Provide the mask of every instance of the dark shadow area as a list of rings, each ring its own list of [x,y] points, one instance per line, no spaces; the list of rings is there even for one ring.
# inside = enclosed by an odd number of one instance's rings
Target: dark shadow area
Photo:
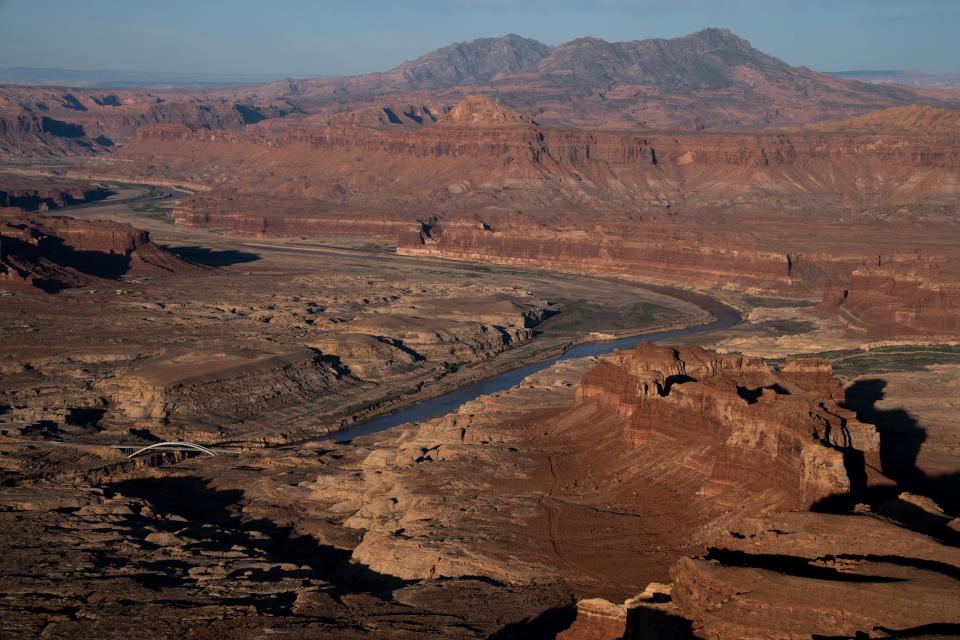
[[[0,405],[0,415],[3,415],[9,412],[11,407],[9,405],[1,404]]]
[[[382,109],[387,118],[390,124],[403,124],[402,119],[390,108],[385,107]]]
[[[401,339],[395,339],[384,337],[377,337],[378,341],[388,344],[402,351],[411,357],[414,362],[420,362],[425,360],[425,356],[405,345]]]
[[[36,245],[15,238],[5,237],[3,243],[3,254],[14,255],[26,261],[48,260],[62,267],[70,267],[82,273],[105,278],[118,278],[129,270],[131,260],[128,255],[109,252],[78,250],[64,243],[63,239],[53,236],[40,236]],[[53,280],[47,282],[41,278],[34,281],[36,285],[48,291],[63,288]]]
[[[217,250],[199,246],[181,246],[177,247],[167,246],[160,247],[181,258],[200,265],[218,267],[253,262],[261,259],[260,255],[255,253],[236,250]]]
[[[66,138],[80,138],[85,135],[84,126],[75,124],[43,116],[41,118],[41,130],[45,133],[49,133],[56,136]]]
[[[879,379],[858,380],[845,390],[844,406],[855,412],[858,420],[876,426],[880,439],[880,461],[882,473],[896,482],[898,489],[926,496],[935,501],[948,515],[955,517],[960,514],[960,472],[931,477],[918,467],[917,460],[927,436],[926,431],[908,411],[900,408],[885,410],[875,406],[885,395],[886,381]]]
[[[697,380],[690,376],[683,374],[674,374],[666,378],[662,386],[657,382],[658,395],[665,397],[669,395],[670,391],[673,386],[690,382],[694,382]]]
[[[913,638],[934,637],[938,638],[953,637],[960,637],[960,624],[956,623],[933,623],[916,627],[897,630],[890,629],[882,627],[876,627],[875,630],[884,632],[895,638]]]
[[[243,514],[244,491],[237,489],[220,490],[210,487],[207,479],[191,476],[134,479],[106,485],[105,491],[145,500],[156,517],[148,518],[135,514],[128,516],[124,524],[137,537],[145,539],[152,529],[168,527],[170,532],[198,541],[186,547],[197,556],[204,553],[238,551],[249,557],[280,565],[285,563],[309,567],[309,572],[299,577],[312,576],[332,584],[331,593],[335,596],[353,593],[372,593],[388,600],[395,589],[414,583],[372,571],[368,567],[351,562],[351,550],[320,544],[312,536],[297,534],[292,527],[266,518],[246,518]],[[157,575],[145,570],[142,580],[149,586],[151,580],[160,587],[192,584],[186,567],[175,563]],[[286,594],[266,594],[251,604],[273,613],[288,613],[292,601],[287,601]],[[267,582],[276,581],[279,569],[262,572],[257,578]],[[104,559],[104,567],[118,566],[119,560]],[[163,516],[177,515],[184,521],[168,521]]]
[[[62,438],[57,423],[49,420],[40,420],[21,429],[21,435],[27,436],[40,437],[47,440],[58,440]]]
[[[94,408],[71,408],[68,412],[65,419],[67,425],[79,427],[86,427],[93,428],[98,427],[100,421],[106,413],[106,409]]]
[[[811,559],[802,557],[776,554],[752,554],[737,550],[714,548],[710,548],[704,559],[711,561],[716,561],[725,566],[762,569],[797,577],[840,582],[869,583],[879,583],[902,582],[902,579],[893,577],[847,573],[828,567],[811,564]]]
[[[157,436],[147,429],[142,429],[131,428],[129,431],[130,435],[148,442],[161,442],[162,440]]]
[[[73,205],[101,201],[118,194],[117,191],[107,188],[98,187],[98,188],[83,191],[83,199],[75,199],[68,195],[66,198],[66,204]],[[112,145],[112,141],[101,136],[97,138],[107,140],[106,146]]]
[[[43,204],[48,209],[57,209],[59,207],[53,198],[46,197],[42,197],[37,193],[22,195],[9,195],[8,193],[0,191],[0,202],[5,206],[16,207],[28,212],[37,211]]]
[[[442,576],[433,580],[436,582],[458,582],[469,581],[481,583],[496,587],[505,587],[509,586],[508,583],[500,581],[490,577],[481,575],[461,575],[463,576],[451,577],[444,577]]]
[[[74,95],[70,94],[65,94],[63,97],[64,100],[63,105],[64,107],[79,111],[86,111],[88,110]]]
[[[240,114],[243,124],[246,125],[258,123],[266,118],[257,108],[243,104],[235,104],[234,107],[236,111]]]
[[[844,406],[855,412],[858,420],[875,426],[880,436],[880,449],[881,471],[900,485],[907,486],[916,484],[924,479],[925,475],[917,466],[917,460],[923,443],[926,439],[926,432],[906,410],[901,409],[883,410],[876,407],[876,403],[884,398],[884,390],[887,383],[881,379],[859,380],[846,389]]]
[[[325,364],[331,367],[334,371],[337,377],[345,377],[351,375],[351,373],[348,366],[343,363],[339,356],[337,356],[330,354],[324,354],[317,349],[310,349],[315,353],[314,361],[318,364]]]
[[[960,638],[960,624],[952,623],[933,623],[925,625],[898,630],[890,629],[880,626],[875,627],[870,631],[878,631],[884,633],[882,637],[895,638],[934,638],[938,639],[949,638]],[[850,640],[852,636],[829,636],[816,634],[811,636],[811,640]],[[867,640],[880,636],[864,631],[858,631],[852,638],[856,640]]]
[[[755,404],[762,395],[764,390],[770,390],[779,395],[790,395],[789,389],[782,387],[778,382],[770,385],[753,389],[737,385],[736,389],[738,396],[745,400],[749,404]]]
[[[44,206],[49,210],[54,210],[62,208],[58,201],[51,197],[43,197],[36,191],[32,193],[21,195],[14,195],[6,191],[0,191],[0,206],[16,207],[28,212],[34,212]],[[69,193],[63,194],[64,205],[70,206],[85,203],[104,200],[118,192],[104,188],[97,188],[84,191],[82,198],[74,198]]]
[[[557,634],[569,628],[576,619],[577,611],[574,603],[569,603],[545,611],[533,618],[519,622],[509,624],[489,636],[487,640],[543,640],[556,637]]]
[[[852,448],[842,449],[844,466],[850,483],[850,496],[859,496],[864,495],[867,490],[868,476],[867,477],[865,457],[863,452]],[[850,504],[851,509],[855,504]]]
[[[104,135],[99,135],[92,139],[93,141],[102,146],[106,147],[110,147],[114,146],[114,142],[111,139]]]
[[[97,105],[102,106],[120,107],[122,104],[119,97],[113,93],[108,95],[99,95],[101,96],[91,95],[90,97]]]
[[[125,253],[79,250],[66,244],[63,239],[51,236],[46,236],[40,240],[38,248],[42,256],[52,260],[61,266],[73,268],[82,273],[102,278],[115,279],[127,273],[131,264],[131,257]]]
[[[954,566],[943,562],[919,558],[915,558],[893,555],[882,555],[870,554],[866,555],[846,554],[841,554],[835,557],[843,560],[866,561],[873,562],[886,563],[934,572],[947,576],[955,580],[960,581],[960,568]]]
[[[641,606],[628,610],[625,638],[655,638],[659,640],[692,640],[696,637],[693,632],[692,622],[683,617],[666,613],[657,609]]]

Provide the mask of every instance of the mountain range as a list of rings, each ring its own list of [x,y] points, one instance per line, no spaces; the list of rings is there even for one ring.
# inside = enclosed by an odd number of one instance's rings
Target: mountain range
[[[402,96],[451,102],[467,94],[484,94],[542,121],[557,124],[698,128],[731,128],[795,124],[855,116],[870,110],[925,101],[934,103],[938,100],[919,98],[917,92],[900,86],[872,84],[841,78],[790,65],[751,46],[749,42],[725,29],[709,28],[680,38],[609,42],[595,38],[581,38],[553,47],[514,34],[453,44],[404,63],[387,72],[345,77],[294,80],[272,83],[257,88],[254,95],[288,99],[308,110],[318,105],[373,97]]]
[[[0,85],[0,150],[18,154],[99,152],[126,141],[145,123],[179,123],[194,127],[237,129],[267,119],[308,117],[335,118],[369,126],[427,126],[467,95],[485,96],[543,124],[631,129],[729,130],[786,127],[853,118],[874,110],[917,104],[945,107],[960,106],[960,90],[861,82],[790,65],[751,46],[749,42],[725,29],[709,28],[680,38],[609,42],[595,38],[580,38],[554,47],[513,34],[453,44],[401,64],[388,71],[354,76],[283,80],[259,84],[158,89],[135,88],[111,89],[90,87],[76,88]],[[190,82],[190,77],[167,78],[168,82]],[[113,78],[116,82],[134,83],[136,78]]]

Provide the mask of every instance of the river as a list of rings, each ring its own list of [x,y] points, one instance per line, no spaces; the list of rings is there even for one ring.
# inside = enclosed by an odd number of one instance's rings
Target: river
[[[587,342],[576,345],[558,355],[514,369],[509,370],[487,379],[471,383],[439,396],[430,398],[390,413],[367,420],[343,430],[326,435],[318,440],[346,441],[361,436],[376,433],[405,423],[424,421],[454,411],[464,404],[481,396],[506,390],[519,384],[525,377],[543,370],[561,361],[592,356],[602,356],[618,349],[628,348],[643,342],[655,342],[690,336],[731,327],[742,321],[741,314],[735,309],[707,295],[660,286],[646,286],[651,290],[691,302],[709,311],[714,319],[709,323],[677,329],[642,333],[614,340]]]

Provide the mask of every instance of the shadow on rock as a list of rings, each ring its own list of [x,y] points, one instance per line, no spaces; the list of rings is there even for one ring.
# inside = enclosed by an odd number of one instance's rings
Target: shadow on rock
[[[858,421],[875,425],[880,436],[880,449],[881,471],[899,485],[906,487],[916,484],[924,479],[926,475],[917,467],[917,460],[923,444],[926,439],[926,432],[909,412],[903,409],[882,410],[875,405],[885,397],[886,380],[878,379],[869,379],[856,382],[845,390],[845,406],[856,413]]]
[[[498,631],[489,636],[489,640],[535,640],[555,638],[557,634],[569,628],[576,618],[577,612],[575,604],[571,603],[546,610],[534,618],[506,625]]]
[[[244,491],[237,489],[220,490],[210,487],[207,479],[190,476],[134,479],[105,486],[108,491],[145,500],[156,517],[130,516],[125,524],[142,540],[152,530],[165,526],[197,542],[190,545],[190,550],[196,554],[240,551],[249,557],[276,564],[290,564],[309,567],[312,576],[332,585],[331,594],[370,593],[389,597],[393,590],[412,583],[372,571],[368,567],[350,562],[351,550],[319,544],[312,536],[297,534],[292,527],[265,518],[249,519],[243,516]],[[254,577],[267,581],[274,579],[268,571]],[[186,568],[172,573],[187,581]],[[179,516],[175,521],[168,521],[167,516]],[[172,580],[165,580],[163,585],[168,587]]]
[[[236,250],[216,250],[200,246],[181,246],[177,247],[163,246],[162,248],[178,257],[193,263],[213,267],[221,267],[261,260],[261,256],[255,253]]]
[[[887,410],[878,408],[876,404],[885,397],[886,381],[881,379],[868,379],[855,382],[845,390],[845,406],[856,413],[858,421],[875,425],[880,437],[880,460],[882,473],[896,482],[898,490],[911,492],[932,498],[948,515],[955,517],[960,513],[960,474],[948,474],[937,476],[928,475],[918,465],[918,458],[923,445],[927,438],[927,432],[909,412],[901,408]]]

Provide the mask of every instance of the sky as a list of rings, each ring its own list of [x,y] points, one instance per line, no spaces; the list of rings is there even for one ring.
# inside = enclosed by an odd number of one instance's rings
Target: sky
[[[555,45],[583,35],[614,41],[680,36],[709,26],[727,27],[759,48],[790,63],[824,71],[875,69],[907,69],[938,73],[960,71],[960,0],[523,0],[271,0],[0,0],[0,67],[51,67],[72,69],[225,74],[272,74],[298,77],[351,74],[385,70],[452,42],[516,33]]]

